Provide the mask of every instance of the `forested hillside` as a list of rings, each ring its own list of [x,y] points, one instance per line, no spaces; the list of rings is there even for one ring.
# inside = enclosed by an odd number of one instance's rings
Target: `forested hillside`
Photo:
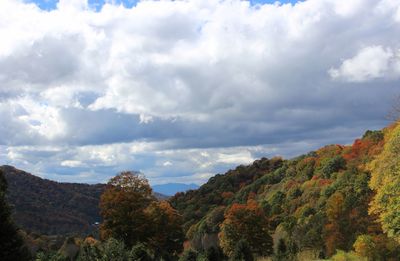
[[[245,240],[252,252],[262,254],[267,234],[273,237],[276,255],[285,260],[307,254],[308,258],[323,258],[333,256],[338,250],[349,251],[355,250],[370,256],[371,260],[396,260],[400,255],[400,248],[392,235],[398,233],[399,224],[392,225],[390,234],[383,233],[378,211],[371,211],[370,206],[375,193],[370,187],[377,188],[371,181],[371,172],[375,173],[373,165],[380,165],[374,159],[378,157],[394,137],[393,132],[399,132],[399,126],[393,125],[381,131],[367,131],[362,138],[355,140],[353,144],[348,146],[336,145],[328,145],[316,151],[288,160],[279,158],[261,159],[248,166],[240,166],[222,175],[216,175],[197,190],[176,194],[169,202],[184,216],[184,229],[188,240],[187,245],[197,251],[206,251],[212,247],[221,248],[228,255],[232,255],[238,240]],[[265,220],[265,236],[256,235],[255,231],[264,229],[256,219]],[[385,216],[381,221],[390,218],[398,221],[399,213],[392,210],[389,217]],[[254,219],[246,223],[245,216],[254,215]],[[389,191],[380,200],[389,200]]]
[[[0,168],[3,172],[9,185],[7,196],[10,203],[13,207],[14,213],[14,218],[17,224],[25,230],[49,235],[64,234],[80,234],[84,235],[93,231],[95,222],[100,222],[101,218],[99,212],[99,198],[105,187],[104,184],[95,185],[71,183],[60,183],[40,178],[23,171],[10,166],[1,166]]]
[[[104,190],[106,185],[101,184],[61,183],[41,178],[10,166],[0,166],[0,170],[2,170],[9,185],[7,196],[8,200],[13,207],[13,216],[17,224],[26,231],[31,232],[48,235],[64,235],[73,234],[86,235],[97,231],[97,227],[96,222],[101,222],[101,217],[99,211],[99,203],[100,197]],[[155,197],[159,199],[166,199],[169,197],[153,191]]]

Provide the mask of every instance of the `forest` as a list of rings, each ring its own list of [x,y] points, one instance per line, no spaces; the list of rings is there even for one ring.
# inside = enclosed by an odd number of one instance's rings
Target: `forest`
[[[4,260],[247,260],[400,260],[400,162],[400,123],[394,123],[382,130],[368,131],[351,145],[330,145],[291,159],[273,158],[262,158],[247,166],[241,165],[223,174],[216,175],[198,189],[180,193],[166,200],[160,200],[155,197],[147,180],[141,173],[131,171],[121,172],[107,183],[100,197],[99,204],[101,223],[97,232],[84,235],[70,235],[61,241],[56,235],[41,235],[29,233],[22,227],[18,227],[13,219],[12,209],[7,200],[7,180],[0,173],[0,252]]]

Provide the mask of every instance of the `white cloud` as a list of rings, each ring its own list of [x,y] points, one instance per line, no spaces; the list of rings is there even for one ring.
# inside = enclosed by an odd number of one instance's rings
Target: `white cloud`
[[[41,97],[45,100],[50,104],[57,107],[65,107],[63,108],[73,107],[82,108],[82,106],[79,101],[78,101],[74,95],[75,90],[74,90],[73,86],[60,86],[56,87],[47,89],[40,93]]]
[[[79,167],[83,166],[83,163],[81,161],[75,160],[65,160],[60,163],[61,166],[74,168],[75,167]]]
[[[98,13],[90,7],[85,0],[62,0],[55,11],[43,11],[34,5],[15,0],[1,0],[0,6],[0,145],[4,149],[1,163],[13,164],[34,172],[62,180],[74,180],[74,175],[86,181],[105,180],[121,169],[140,169],[160,184],[165,179],[202,182],[213,173],[220,172],[239,164],[247,164],[257,157],[278,154],[289,156],[332,142],[347,142],[367,128],[383,127],[385,114],[391,97],[398,92],[400,69],[398,40],[395,36],[400,35],[400,2],[395,0],[309,0],[295,4],[261,4],[254,6],[245,0],[140,1],[133,9],[107,2]],[[353,88],[348,88],[349,82],[362,82]]]
[[[14,114],[14,115],[18,120],[26,126],[27,131],[40,136],[46,139],[51,140],[59,137],[64,135],[65,126],[62,120],[61,120],[58,108],[49,106],[48,104],[42,103],[38,103],[34,100],[27,97],[17,99],[9,101],[8,105],[16,110],[21,112]]]
[[[231,154],[222,153],[218,154],[218,157],[217,162],[231,164],[248,164],[255,160],[251,155],[252,154],[248,151],[242,151],[242,152]]]
[[[166,167],[168,166],[172,166],[174,164],[169,161],[165,161],[162,165]]]
[[[88,4],[87,0],[60,0],[57,5],[57,8],[61,11],[80,11],[84,10],[88,8]]]
[[[333,3],[335,12],[340,15],[343,16],[347,17],[355,14],[361,11],[360,10],[360,9],[365,8],[365,2],[361,0],[344,1],[340,1],[332,0],[331,2]]]
[[[379,78],[396,78],[400,77],[400,50],[393,50],[390,48],[384,48],[381,46],[369,46],[360,50],[357,55],[352,58],[345,60],[338,69],[330,69],[329,72],[330,76],[334,79],[340,79],[352,82],[363,82]]]

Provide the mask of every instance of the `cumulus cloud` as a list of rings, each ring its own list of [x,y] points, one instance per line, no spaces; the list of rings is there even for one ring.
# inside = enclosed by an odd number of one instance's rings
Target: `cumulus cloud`
[[[371,47],[366,47],[359,51],[355,57],[345,60],[338,69],[330,69],[329,73],[333,79],[340,79],[352,82],[363,82],[379,78],[396,78],[400,77],[400,50],[393,50],[390,48],[385,49],[381,46],[369,46]]]
[[[384,119],[391,97],[398,92],[400,69],[399,44],[394,35],[400,35],[400,2],[393,0],[309,0],[292,4],[256,4],[240,0],[140,1],[131,9],[109,1],[96,11],[86,0],[60,0],[55,10],[44,11],[34,4],[15,0],[2,0],[0,4],[0,111],[1,115],[0,140],[2,163],[12,164],[60,180],[104,181],[118,170],[131,168],[145,172],[151,181],[163,183],[169,179],[202,182],[213,173],[220,172],[239,164],[246,164],[261,156],[278,154],[292,156],[327,143],[342,142],[347,143],[367,129],[380,128],[387,124]]]

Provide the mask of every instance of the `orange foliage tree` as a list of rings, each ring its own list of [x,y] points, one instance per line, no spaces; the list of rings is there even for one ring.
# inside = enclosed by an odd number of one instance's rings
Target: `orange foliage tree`
[[[177,211],[166,201],[162,201],[160,202],[154,202],[146,209],[146,213],[148,217],[149,222],[151,222],[151,227],[149,228],[151,231],[151,235],[148,241],[151,248],[155,250],[156,255],[162,256],[164,254],[174,255],[178,255],[183,249],[183,242],[185,238],[182,228],[182,224],[183,220],[181,215],[179,215]]]
[[[328,222],[325,226],[325,241],[328,255],[333,255],[337,248],[341,249],[344,242],[345,235],[344,235],[342,230],[343,228],[341,222],[343,220],[344,210],[344,196],[340,192],[336,192],[328,199],[326,213]]]
[[[225,219],[221,226],[221,231],[219,235],[220,240],[220,244],[225,254],[231,256],[233,253],[237,243],[241,240],[245,240],[250,246],[253,253],[261,256],[270,255],[272,251],[273,242],[268,230],[268,222],[263,212],[255,200],[249,200],[246,205],[234,203],[225,214]]]
[[[149,222],[145,210],[154,199],[152,195],[152,190],[147,180],[136,172],[123,172],[113,178],[108,182],[107,187],[100,199],[100,204],[101,214],[103,218],[103,222],[100,227],[100,234],[102,239],[106,239],[111,237],[122,240],[126,245],[131,247],[149,236]]]

